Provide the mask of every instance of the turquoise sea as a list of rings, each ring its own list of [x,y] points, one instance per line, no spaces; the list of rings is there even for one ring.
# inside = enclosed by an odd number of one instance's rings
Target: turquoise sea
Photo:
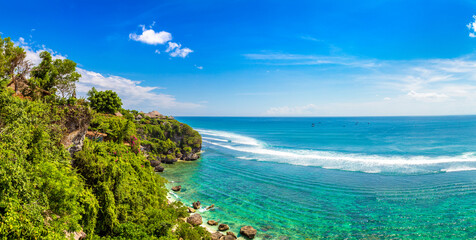
[[[453,116],[449,117],[384,117],[292,118],[180,117],[176,119],[188,124],[199,131],[203,138],[203,157],[195,162],[185,162],[167,166],[163,176],[172,181],[169,186],[182,185],[182,191],[174,195],[186,204],[199,200],[206,206],[215,204],[215,210],[201,212],[205,218],[227,223],[236,234],[243,225],[253,225],[258,231],[259,239],[425,239],[476,239],[476,116]]]

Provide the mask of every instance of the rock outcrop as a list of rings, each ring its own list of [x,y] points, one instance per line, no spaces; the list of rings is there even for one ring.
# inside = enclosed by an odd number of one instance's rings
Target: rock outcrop
[[[210,209],[214,208],[215,205],[213,204],[209,206],[205,209],[207,210],[211,210]]]
[[[206,223],[209,225],[213,226],[218,225],[218,222],[213,220],[210,220]]]
[[[192,205],[194,209],[199,209],[201,206],[201,202],[199,201],[195,202],[192,204]]]
[[[252,239],[256,236],[257,232],[258,231],[251,226],[245,226],[240,229],[240,234],[241,234],[251,239]]]
[[[229,230],[229,226],[226,224],[221,224],[218,226],[218,230],[221,231],[225,231]]]
[[[191,224],[192,225],[197,226],[201,224],[202,224],[202,218],[200,214],[195,214],[191,215],[191,216],[187,218],[187,223]]]
[[[177,192],[178,191],[182,190],[181,189],[181,185],[176,186],[172,187],[172,190]]]
[[[71,155],[78,151],[82,149],[84,139],[88,129],[91,119],[91,115],[88,108],[83,107],[66,107],[68,111],[65,111],[65,115],[61,122],[61,124],[64,130],[63,133],[63,137],[61,140],[61,144],[66,147]]]
[[[235,239],[237,239],[237,237],[233,232],[229,231],[230,232],[226,232],[226,235],[230,235],[231,236]]]
[[[211,239],[214,240],[220,240],[221,237],[224,236],[223,234],[217,231],[217,232],[211,234]]]

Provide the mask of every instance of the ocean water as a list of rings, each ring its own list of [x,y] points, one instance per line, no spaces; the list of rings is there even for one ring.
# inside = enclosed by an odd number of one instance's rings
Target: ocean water
[[[258,239],[472,239],[476,238],[476,116],[453,116],[449,117],[372,117],[350,118],[238,118],[216,117],[178,117],[179,121],[185,122],[200,132],[203,139],[203,153],[200,161],[179,163],[168,166],[162,175],[171,181],[169,187],[182,184],[182,191],[173,195],[188,205],[199,199],[206,206],[215,204],[215,209],[208,211],[201,210],[202,216],[228,224],[236,234],[243,225],[253,225],[258,231]]]

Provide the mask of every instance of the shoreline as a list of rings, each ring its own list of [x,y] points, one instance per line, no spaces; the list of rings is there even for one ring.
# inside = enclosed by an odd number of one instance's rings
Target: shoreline
[[[208,225],[208,220],[212,220],[205,217],[201,214],[202,212],[209,211],[209,210],[200,211],[200,209],[204,209],[202,208],[199,209],[198,208],[196,213],[199,213],[202,218],[202,224],[198,226],[200,226],[204,228],[209,232],[212,234],[216,232],[219,232],[225,235],[229,230],[222,232],[223,231],[218,231],[218,225],[214,226]],[[188,207],[190,206],[188,206],[180,200],[175,197],[174,194],[176,194],[172,191],[170,189],[167,193],[167,199],[169,204],[175,202],[181,202],[184,206]],[[244,240],[245,238],[244,239],[241,235],[240,237],[237,237],[237,239]],[[234,234],[238,236],[239,233],[236,233]],[[195,213],[190,213],[190,215],[191,215]],[[256,238],[254,239],[258,239],[260,238]]]

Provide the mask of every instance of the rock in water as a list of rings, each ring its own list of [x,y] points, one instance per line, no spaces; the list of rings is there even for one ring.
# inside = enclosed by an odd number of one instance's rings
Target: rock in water
[[[156,166],[154,169],[155,172],[163,172],[164,171],[164,167],[159,165],[160,166]]]
[[[201,203],[202,202],[199,201],[195,202],[192,204],[194,209],[199,209],[201,207]]]
[[[245,226],[241,228],[240,231],[241,234],[251,239],[252,239],[256,236],[257,232],[258,231],[251,226]]]
[[[216,205],[213,204],[209,206],[205,209],[208,210],[214,207]]]
[[[223,235],[223,234],[217,231],[217,232],[211,234],[211,239],[214,240],[220,240],[220,239]]]
[[[227,234],[225,235],[230,235],[231,236],[235,239],[237,239],[236,235],[232,232],[230,231],[225,233]]]
[[[176,186],[172,187],[172,190],[177,192],[178,191],[182,190],[181,189],[181,185]]]
[[[217,222],[213,220],[210,220],[207,222],[208,224],[213,226],[218,225],[218,222]]]
[[[196,210],[194,208],[188,207],[188,212],[191,213],[195,213]]]
[[[218,228],[219,231],[224,231],[229,230],[229,226],[226,224],[220,224]]]
[[[221,237],[220,240],[233,240],[237,239],[237,238],[231,235],[225,235]]]
[[[187,218],[187,222],[191,224],[192,225],[197,226],[201,224],[202,224],[202,218],[200,214],[195,214],[191,215],[191,216]]]

